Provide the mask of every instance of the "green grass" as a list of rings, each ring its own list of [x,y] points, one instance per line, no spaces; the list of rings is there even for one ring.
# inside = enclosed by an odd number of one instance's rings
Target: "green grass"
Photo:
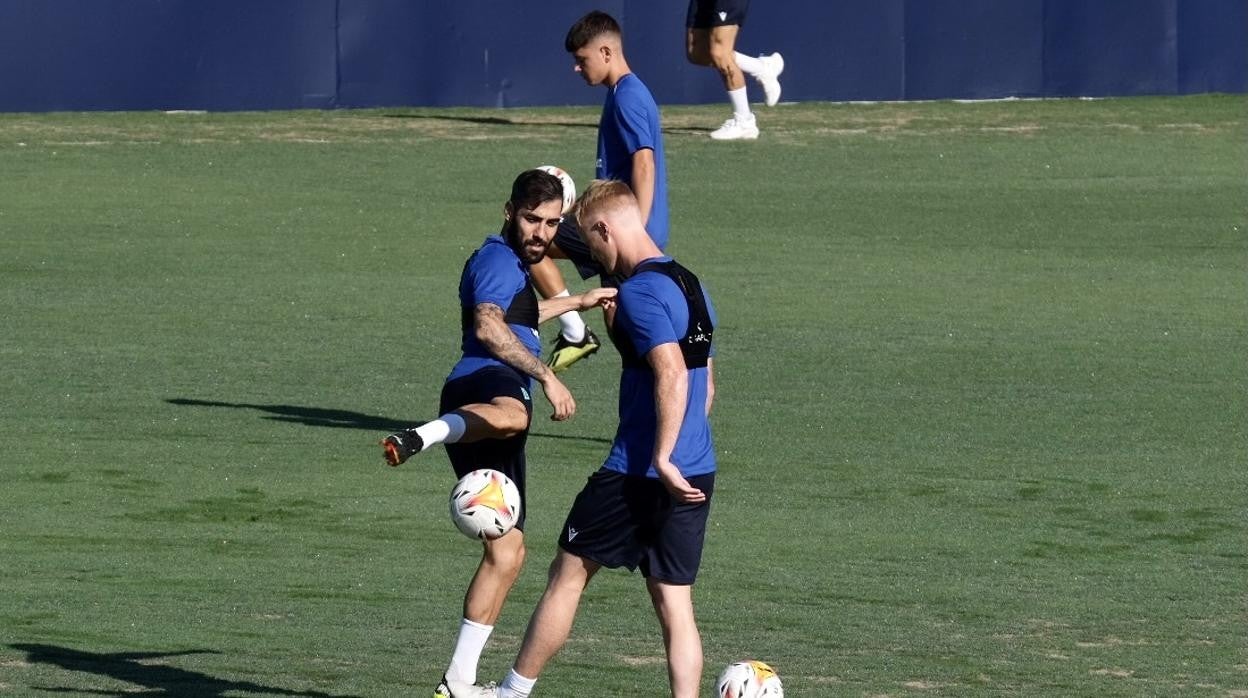
[[[696,602],[706,651],[705,695],[723,664],[749,655],[774,663],[791,696],[1248,696],[1248,655],[1244,640],[1248,515],[1248,100],[1239,95],[1129,100],[788,106],[759,112],[764,135],[757,143],[711,143],[705,134],[723,115],[719,106],[665,109],[675,254],[705,280],[719,308],[719,398],[714,420],[722,467]],[[455,286],[464,256],[497,227],[509,182],[521,168],[555,162],[589,182],[597,110],[391,110],[335,113],[0,115],[0,444],[0,695],[427,695],[448,659],[464,587],[478,554],[445,520],[451,474],[440,451],[396,470],[383,467],[375,441],[395,424],[428,417],[459,345]],[[553,424],[539,411],[531,441],[530,560],[483,660],[483,678],[500,677],[514,656],[569,501],[601,459],[614,426],[616,359],[607,350],[566,375],[581,410],[570,424]],[[611,572],[594,581],[569,644],[541,679],[539,696],[665,695],[661,641],[639,577]]]

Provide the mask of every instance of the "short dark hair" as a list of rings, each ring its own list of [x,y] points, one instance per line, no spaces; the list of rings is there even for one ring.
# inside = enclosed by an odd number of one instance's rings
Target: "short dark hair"
[[[562,203],[563,197],[563,187],[559,178],[543,170],[537,169],[525,170],[514,180],[509,201],[514,211],[522,209],[533,210],[547,201],[556,200]]]
[[[612,16],[604,12],[596,10],[590,12],[575,22],[569,30],[565,39],[565,48],[567,52],[572,53],[582,48],[601,35],[610,33],[622,37],[622,32],[618,23]]]

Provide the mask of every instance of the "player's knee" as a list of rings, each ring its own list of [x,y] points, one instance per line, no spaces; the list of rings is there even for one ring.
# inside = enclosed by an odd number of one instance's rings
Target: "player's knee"
[[[495,544],[487,547],[486,556],[491,565],[502,572],[512,575],[517,575],[524,563],[527,553],[521,538],[515,544]]]
[[[732,75],[737,69],[734,54],[730,47],[713,47],[711,52],[710,61],[717,71],[724,75]]]

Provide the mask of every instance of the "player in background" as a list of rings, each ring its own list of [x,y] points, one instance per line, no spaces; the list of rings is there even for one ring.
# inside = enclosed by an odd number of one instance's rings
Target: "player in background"
[[[636,194],[648,232],[660,249],[666,248],[668,235],[667,179],[659,109],[649,89],[631,70],[624,54],[622,30],[612,15],[594,10],[579,19],[570,28],[565,39],[565,48],[575,59],[574,69],[590,86],[605,85],[607,92],[598,127],[596,178],[621,180],[630,186]],[[532,267],[534,284],[543,297],[556,298],[567,292],[566,284],[552,258],[566,258],[574,263],[583,279],[602,272],[578,234],[575,222],[569,217],[561,227],[545,261]],[[597,351],[601,342],[586,327],[580,315],[572,311],[560,317],[561,332],[547,362],[554,371],[562,371],[578,360]]]
[[[750,0],[690,0],[686,21],[687,31],[686,53],[689,61],[697,65],[714,67],[721,77],[733,110],[733,115],[718,129],[711,133],[711,138],[719,140],[755,139],[760,135],[755,116],[750,110],[743,72],[755,78],[762,85],[766,106],[773,106],[780,100],[781,88],[778,78],[784,68],[784,59],[778,52],[755,58],[735,51],[735,44],[740,28],[744,24]]]
[[[553,408],[552,420],[570,419],[577,407],[570,392],[540,359],[539,323],[571,309],[586,310],[607,303],[616,293],[615,289],[595,289],[581,295],[538,301],[530,282],[529,265],[542,260],[561,220],[562,186],[556,177],[540,170],[529,170],[518,175],[503,209],[504,221],[500,234],[489,236],[465,263],[459,283],[463,355],[450,372],[441,392],[440,418],[388,436],[382,442],[384,459],[393,467],[436,444],[443,443],[457,478],[482,467],[501,471],[516,483],[522,499],[520,519],[513,530],[498,539],[484,541],[483,556],[465,595],[460,630],[449,666],[434,698],[449,698],[448,682],[475,683],[479,658],[524,561],[523,523],[528,507],[525,497],[525,446],[533,408],[530,390],[533,379],[538,380]]]
[[[702,643],[693,612],[692,589],[699,568],[717,465],[708,420],[714,392],[712,346],[716,315],[697,277],[661,252],[644,229],[639,203],[623,182],[596,182],[589,187],[578,204],[577,220],[593,254],[608,272],[622,277],[610,334],[623,359],[619,403],[619,427],[604,465],[590,477],[569,511],[544,593],[535,610],[513,667],[498,688],[451,685],[453,698],[526,698],[542,670],[567,641],[583,591],[601,567],[641,569],[662,629],[672,697],[687,698],[698,696],[703,664]]]

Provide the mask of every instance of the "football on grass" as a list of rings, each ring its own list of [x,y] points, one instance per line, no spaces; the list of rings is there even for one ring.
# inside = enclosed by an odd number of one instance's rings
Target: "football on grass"
[[[783,698],[783,689],[777,673],[767,664],[757,660],[749,660],[730,663],[721,674],[716,684],[717,694],[720,698]]]
[[[476,539],[493,539],[501,537],[513,528],[519,519],[521,506],[520,495],[515,483],[502,473],[491,469],[481,469],[470,472],[458,481],[452,489],[450,496],[450,515],[457,528],[468,537]]]
[[[563,202],[562,213],[567,213],[572,207],[576,199],[576,190],[575,185],[570,175],[564,170],[558,167],[550,165],[545,165],[535,168],[553,175],[559,179],[562,185],[563,193]]]

